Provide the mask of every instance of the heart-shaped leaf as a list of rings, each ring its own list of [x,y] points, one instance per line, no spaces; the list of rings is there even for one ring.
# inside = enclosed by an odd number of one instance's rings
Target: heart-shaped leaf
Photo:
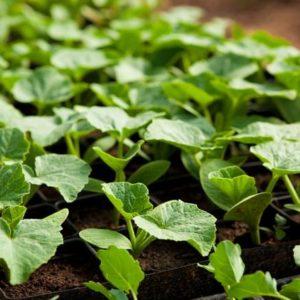
[[[129,220],[136,216],[144,213],[153,207],[150,201],[149,195],[149,191],[145,185],[141,183],[137,183],[133,184],[126,182],[114,182],[110,183],[102,184],[102,189],[104,193],[115,207],[125,219]]]
[[[70,155],[46,154],[47,155],[38,156],[35,161],[35,169],[36,177],[28,176],[28,181],[34,184],[39,185],[44,184],[50,187],[56,188],[61,194],[67,202],[72,202],[76,199],[78,194],[85,186],[89,180],[89,176],[91,172],[89,165],[82,160],[74,156]]]
[[[264,166],[274,173],[280,176],[290,174],[296,174],[300,173],[300,142],[282,141],[274,141],[271,142],[260,144],[250,148],[250,151],[262,161]]]
[[[16,99],[20,102],[27,103],[35,103],[42,106],[49,105],[54,105],[61,102],[65,101],[69,99],[73,96],[73,85],[70,79],[66,76],[59,73],[55,68],[49,67],[40,67],[35,70],[31,75],[24,79],[17,81],[13,88],[13,94]]]
[[[172,200],[160,205],[143,215],[135,217],[134,220],[138,227],[142,229],[154,237],[163,240],[186,241],[199,251],[204,256],[210,252],[215,240],[216,228],[215,224],[216,220],[213,216],[206,212],[201,210],[194,204],[186,203],[180,200]]]
[[[0,218],[0,258],[8,269],[7,276],[11,285],[20,284],[27,281],[32,272],[33,272],[50,259],[55,254],[57,247],[63,243],[63,238],[60,232],[62,229],[61,225],[68,215],[68,210],[64,209],[45,218],[40,220],[36,219],[29,219],[21,220],[11,232],[10,225],[5,218]]]

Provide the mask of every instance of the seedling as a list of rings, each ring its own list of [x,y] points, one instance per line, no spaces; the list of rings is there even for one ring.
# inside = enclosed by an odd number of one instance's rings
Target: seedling
[[[172,200],[153,208],[149,198],[147,187],[143,184],[139,183],[133,184],[125,182],[117,182],[111,183],[103,184],[103,191],[114,206],[124,219],[127,225],[129,239],[117,232],[105,229],[87,229],[80,232],[80,237],[99,248],[107,248],[110,246],[115,246],[122,249],[130,249],[135,255],[139,255],[148,245],[156,239],[179,241],[186,241],[198,250],[204,256],[208,254],[215,240],[215,218],[207,212],[198,209],[196,205],[185,203],[179,200]],[[132,220],[137,226],[139,230],[135,231]]]

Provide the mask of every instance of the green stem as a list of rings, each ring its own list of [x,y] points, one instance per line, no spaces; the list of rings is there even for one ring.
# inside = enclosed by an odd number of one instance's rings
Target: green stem
[[[133,290],[131,290],[131,292],[133,300],[138,300],[137,296]]]
[[[203,108],[203,112],[205,117],[210,124],[212,124],[212,118],[209,110],[205,105]]]
[[[126,220],[127,228],[129,235],[129,236],[131,242],[133,250],[134,249],[136,244],[136,237],[133,227],[131,220],[127,219],[129,220]]]
[[[254,244],[256,245],[260,245],[261,243],[259,228],[259,226],[254,227],[256,228],[250,228],[250,230],[251,238]]]
[[[119,139],[118,142],[118,154],[117,152],[118,158],[122,158],[123,157],[124,147],[124,141],[123,139]]]
[[[284,175],[283,178],[284,183],[293,201],[296,205],[300,205],[300,201],[299,196],[288,176],[289,175]]]
[[[66,134],[65,136],[65,140],[68,148],[68,152],[71,154],[75,155],[75,156],[79,157],[77,152],[76,147],[75,147],[71,137],[70,134]]]
[[[80,142],[78,137],[75,137],[73,136],[74,145],[77,153],[78,157],[80,157],[80,151],[81,153],[80,148]]]
[[[272,177],[265,191],[265,192],[272,193],[274,188],[280,177],[276,175],[272,174]]]

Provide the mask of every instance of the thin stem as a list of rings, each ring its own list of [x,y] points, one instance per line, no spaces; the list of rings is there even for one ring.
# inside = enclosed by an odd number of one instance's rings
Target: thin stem
[[[124,141],[123,139],[119,139],[118,142],[118,154],[117,152],[118,158],[122,158],[123,157],[124,147]]]
[[[265,191],[265,192],[272,193],[274,188],[280,177],[276,175],[272,174],[272,177]]]
[[[300,205],[300,199],[298,194],[288,176],[289,175],[284,175],[283,178],[284,183],[293,201],[296,205]]]
[[[65,140],[68,148],[68,151],[69,153],[74,155],[78,157],[78,153],[77,152],[76,147],[75,147],[71,137],[70,134],[66,134],[65,136]]]
[[[131,290],[131,292],[133,300],[138,300],[137,296],[133,290]]]
[[[210,124],[212,124],[212,118],[209,110],[205,105],[203,108],[203,112],[205,117]]]
[[[134,249],[136,244],[136,237],[133,227],[131,220],[127,219],[129,220],[126,219],[127,228],[129,235],[130,240],[132,245],[133,250]]]
[[[251,238],[254,244],[256,245],[260,245],[261,243],[259,228],[259,226],[258,226],[254,228],[250,228],[250,230]]]

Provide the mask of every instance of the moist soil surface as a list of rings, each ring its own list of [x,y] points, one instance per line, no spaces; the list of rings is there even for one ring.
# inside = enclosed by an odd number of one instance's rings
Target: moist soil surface
[[[246,1],[236,0],[168,0],[166,6],[179,5],[189,5],[200,6],[206,11],[205,18],[208,19],[215,17],[222,17],[229,18],[245,26],[250,32],[254,30],[261,29],[266,30],[273,34],[290,40],[295,46],[300,47],[300,37],[299,33],[300,29],[300,17],[299,19],[300,4],[300,0],[248,0]]]

